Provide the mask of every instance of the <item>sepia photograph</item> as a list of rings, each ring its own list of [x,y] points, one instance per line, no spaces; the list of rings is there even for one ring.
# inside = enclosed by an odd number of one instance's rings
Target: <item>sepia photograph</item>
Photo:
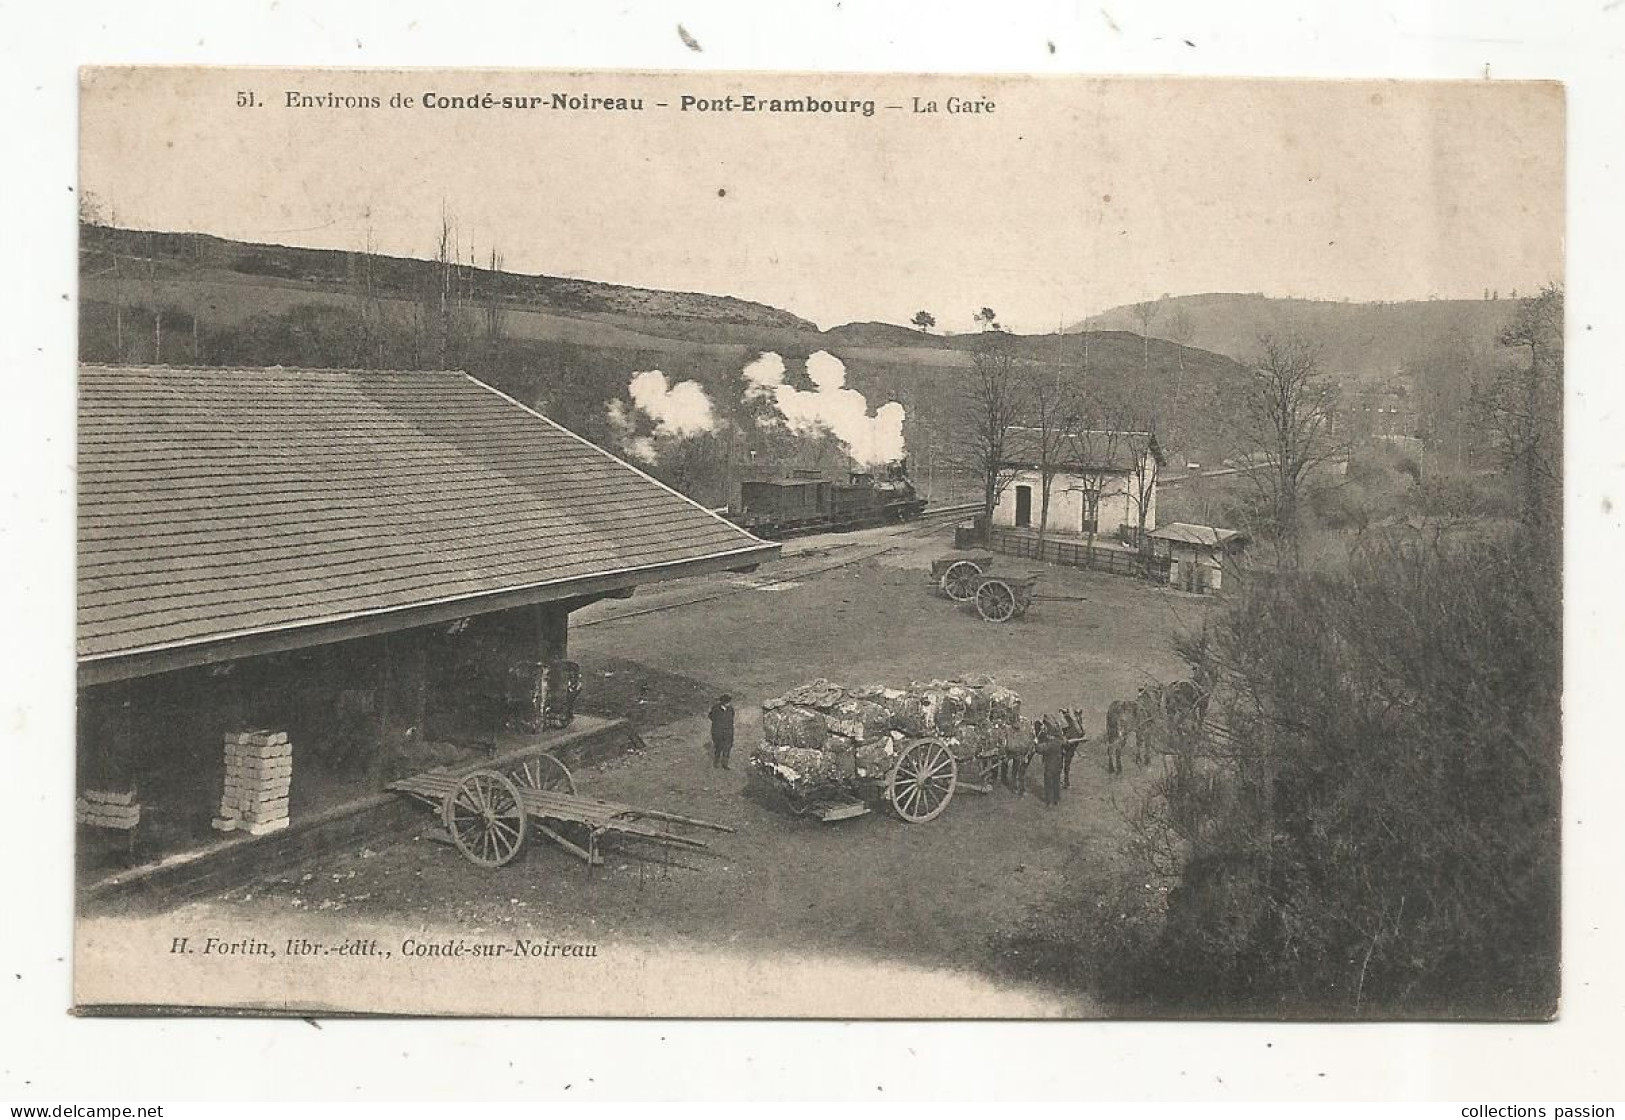
[[[73,1002],[78,1013],[678,1018],[1550,1021],[1561,996],[1564,604],[1565,90],[1556,82],[706,72],[94,66],[79,72]]]

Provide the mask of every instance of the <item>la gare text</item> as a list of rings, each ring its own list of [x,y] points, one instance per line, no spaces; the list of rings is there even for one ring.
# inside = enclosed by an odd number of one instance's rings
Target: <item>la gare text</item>
[[[642,96],[588,95],[556,92],[545,94],[498,94],[491,92],[444,93],[430,90],[417,95],[396,92],[389,97],[289,90],[283,94],[283,108],[320,110],[413,109],[436,111],[490,111],[639,112],[668,109],[707,114],[810,114],[874,116],[878,110],[921,114],[988,115],[996,112],[996,103],[989,98],[952,96],[944,98],[911,97],[896,103],[878,103],[873,99],[838,96],[765,96],[739,93],[716,98],[684,94],[670,101],[658,101]],[[236,96],[239,107],[256,107],[262,102],[252,92],[242,91]]]

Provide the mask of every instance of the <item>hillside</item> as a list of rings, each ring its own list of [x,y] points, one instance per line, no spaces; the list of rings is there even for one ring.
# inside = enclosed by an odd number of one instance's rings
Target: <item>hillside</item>
[[[1423,356],[1443,350],[1459,339],[1492,339],[1515,313],[1517,302],[1508,291],[1501,299],[1358,303],[1265,297],[1261,295],[1221,293],[1170,297],[1160,300],[1148,333],[1246,362],[1257,352],[1260,336],[1298,334],[1321,345],[1326,370],[1341,377],[1370,382],[1392,377],[1417,364]],[[1068,330],[1142,330],[1136,305],[1123,305],[1091,317]]]
[[[443,365],[467,370],[595,440],[622,452],[660,447],[649,469],[671,484],[713,505],[728,501],[740,477],[776,475],[786,463],[814,461],[838,471],[846,464],[838,446],[810,449],[769,420],[774,407],[753,397],[743,368],[766,351],[782,357],[784,384],[811,393],[807,357],[824,350],[844,364],[845,386],[865,394],[871,415],[886,401],[899,400],[907,411],[901,434],[917,474],[955,488],[955,391],[981,339],[975,335],[940,336],[885,323],[854,323],[823,331],[788,311],[726,296],[646,290],[584,280],[458,269],[449,308],[439,305],[441,277],[436,262],[236,242],[204,235],[151,233],[86,226],[81,243],[80,352],[89,361],[428,368]],[[1086,335],[1004,336],[1022,357],[1042,367],[1060,363],[1088,371],[1090,382],[1161,422],[1173,454],[1199,457],[1215,442],[1209,402],[1236,365],[1216,354],[1121,332],[1091,332]],[[652,414],[636,417],[635,431],[616,421],[615,410],[630,407],[633,373],[661,370],[667,386],[695,381],[714,407],[703,430],[661,433]]]
[[[202,234],[137,231],[94,225],[81,226],[81,252],[88,267],[97,257],[115,253],[130,259],[156,260],[186,272],[200,270],[254,278],[260,282],[289,281],[347,289],[356,283],[360,253],[240,242]],[[815,325],[773,307],[725,296],[648,290],[586,280],[491,271],[474,265],[460,268],[469,284],[498,295],[505,303],[585,313],[606,313],[796,329],[816,330]],[[412,296],[437,282],[435,261],[374,255],[371,281],[376,292],[387,297]]]

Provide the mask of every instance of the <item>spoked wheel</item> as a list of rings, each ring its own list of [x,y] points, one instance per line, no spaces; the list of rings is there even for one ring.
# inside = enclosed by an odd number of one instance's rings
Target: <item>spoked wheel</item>
[[[1001,580],[990,579],[982,582],[976,591],[975,596],[978,614],[986,621],[1003,623],[1011,619],[1017,612],[1017,598],[1013,589]]]
[[[975,598],[976,594],[975,580],[983,573],[981,567],[973,561],[960,560],[949,566],[940,579],[940,589],[950,598],[957,602],[968,602]]]
[[[467,859],[480,866],[495,868],[503,866],[512,860],[522,848],[527,834],[528,819],[518,789],[512,781],[495,771],[483,770],[466,775],[446,799],[442,811],[443,821],[455,845]]]
[[[942,813],[952,799],[957,783],[958,764],[948,746],[939,740],[925,738],[906,748],[894,767],[888,780],[887,795],[893,809],[902,820],[911,823],[922,823],[933,819]]]
[[[577,791],[572,775],[562,763],[549,754],[539,754],[528,758],[510,770],[508,776],[519,788],[573,794]]]

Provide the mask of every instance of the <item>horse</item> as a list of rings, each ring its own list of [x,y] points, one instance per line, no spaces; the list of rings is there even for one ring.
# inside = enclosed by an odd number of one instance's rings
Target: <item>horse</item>
[[[1006,736],[1000,755],[997,772],[1000,780],[1005,787],[1014,791],[1020,796],[1024,796],[1026,772],[1037,749],[1037,729],[1035,724],[1032,739],[1028,739],[1017,733]]]
[[[1201,728],[1205,720],[1210,694],[1194,680],[1180,680],[1168,685],[1164,693],[1165,712],[1173,726],[1179,731],[1193,731]]]
[[[1003,760],[1004,784],[1019,795],[1025,797],[1025,778],[1033,757],[1037,753],[1036,732],[1035,739],[1031,742],[1023,740],[1022,749],[1007,752]]]
[[[1063,753],[1063,788],[1070,788],[1070,772],[1075,755],[1088,737],[1083,725],[1082,710],[1077,708],[1065,708],[1060,711],[1064,724],[1065,745]]]
[[[1136,739],[1136,757],[1140,751],[1144,719],[1138,702],[1134,700],[1115,700],[1107,709],[1105,742],[1108,773],[1122,773],[1122,752],[1123,738],[1132,733]]]
[[[1136,729],[1135,759],[1143,768],[1150,765],[1154,747],[1165,740],[1169,721],[1169,703],[1167,686],[1158,681],[1152,681],[1138,689],[1135,704],[1139,719]]]

